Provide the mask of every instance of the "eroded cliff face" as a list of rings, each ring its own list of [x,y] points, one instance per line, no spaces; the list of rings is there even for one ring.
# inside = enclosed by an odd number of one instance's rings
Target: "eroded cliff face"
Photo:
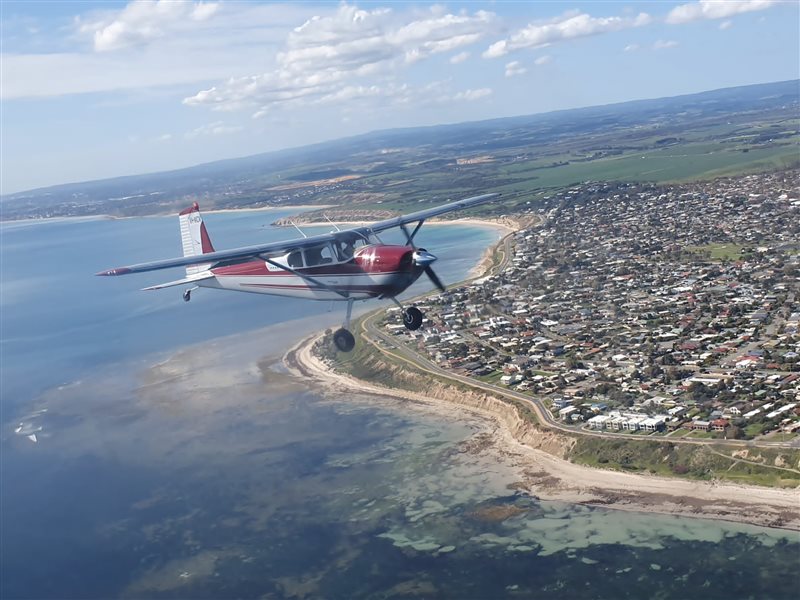
[[[391,381],[392,388],[383,385],[390,393],[399,387],[422,400],[436,400],[445,401],[482,414],[493,419],[519,442],[535,449],[541,450],[561,459],[567,459],[576,442],[576,438],[556,431],[539,427],[533,422],[524,418],[519,408],[510,401],[475,390],[448,384],[429,376],[405,370],[393,364],[384,361],[378,356],[372,354],[360,365],[363,370],[380,374],[379,379],[385,382]]]

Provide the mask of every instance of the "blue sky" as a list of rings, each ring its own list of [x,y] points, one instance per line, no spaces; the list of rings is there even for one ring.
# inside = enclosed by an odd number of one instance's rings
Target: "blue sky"
[[[2,130],[2,194],[60,183],[163,170],[327,140],[378,129],[458,122],[665,96],[800,77],[800,2],[768,0],[663,2],[389,2],[307,3],[152,1],[114,2],[4,1],[0,3]]]

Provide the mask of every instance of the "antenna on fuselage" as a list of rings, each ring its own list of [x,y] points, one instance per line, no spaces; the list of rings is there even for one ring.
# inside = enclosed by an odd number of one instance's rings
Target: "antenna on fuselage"
[[[291,225],[304,237],[302,238],[306,238],[308,237],[294,222],[290,220]]]

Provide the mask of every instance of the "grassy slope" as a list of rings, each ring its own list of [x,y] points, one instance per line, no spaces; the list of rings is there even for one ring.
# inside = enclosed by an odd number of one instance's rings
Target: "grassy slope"
[[[732,455],[742,451],[740,447],[717,445],[701,446],[620,439],[608,439],[583,436],[578,439],[571,458],[575,462],[589,466],[655,474],[663,476],[680,476],[693,479],[707,480],[716,479],[728,480],[732,482],[773,487],[795,487],[800,485],[800,449],[747,449],[747,456]]]

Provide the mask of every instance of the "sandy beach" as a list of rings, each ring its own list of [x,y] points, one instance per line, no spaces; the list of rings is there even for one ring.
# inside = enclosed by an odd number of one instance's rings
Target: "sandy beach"
[[[480,415],[484,420],[487,428],[475,443],[475,451],[485,451],[490,448],[512,463],[519,472],[519,488],[543,500],[555,500],[632,511],[698,517],[800,531],[800,490],[745,486],[714,482],[703,482],[595,469],[575,464],[517,439],[505,419],[493,411],[441,398],[434,399],[404,390],[390,389],[357,380],[333,371],[311,351],[319,335],[305,338],[284,356],[284,363],[290,371],[334,394],[351,391],[391,397],[403,402],[409,402],[439,414],[443,411],[452,418]]]
[[[253,207],[227,208],[223,209],[209,209],[201,211],[206,214],[227,213],[250,212],[258,212],[276,210],[291,210],[308,211],[332,207],[337,205],[267,205],[269,206]]]
[[[512,233],[518,229],[511,220],[466,218],[451,220],[443,220],[431,219],[426,221],[426,225],[433,226],[443,226],[464,225],[500,229],[505,234]],[[379,219],[367,220],[345,221],[338,220],[326,221],[296,221],[297,226],[310,227],[320,227],[335,226],[343,228],[351,228],[370,225]],[[278,227],[291,228],[291,225],[277,225]],[[224,211],[205,211],[208,212],[226,212]]]

